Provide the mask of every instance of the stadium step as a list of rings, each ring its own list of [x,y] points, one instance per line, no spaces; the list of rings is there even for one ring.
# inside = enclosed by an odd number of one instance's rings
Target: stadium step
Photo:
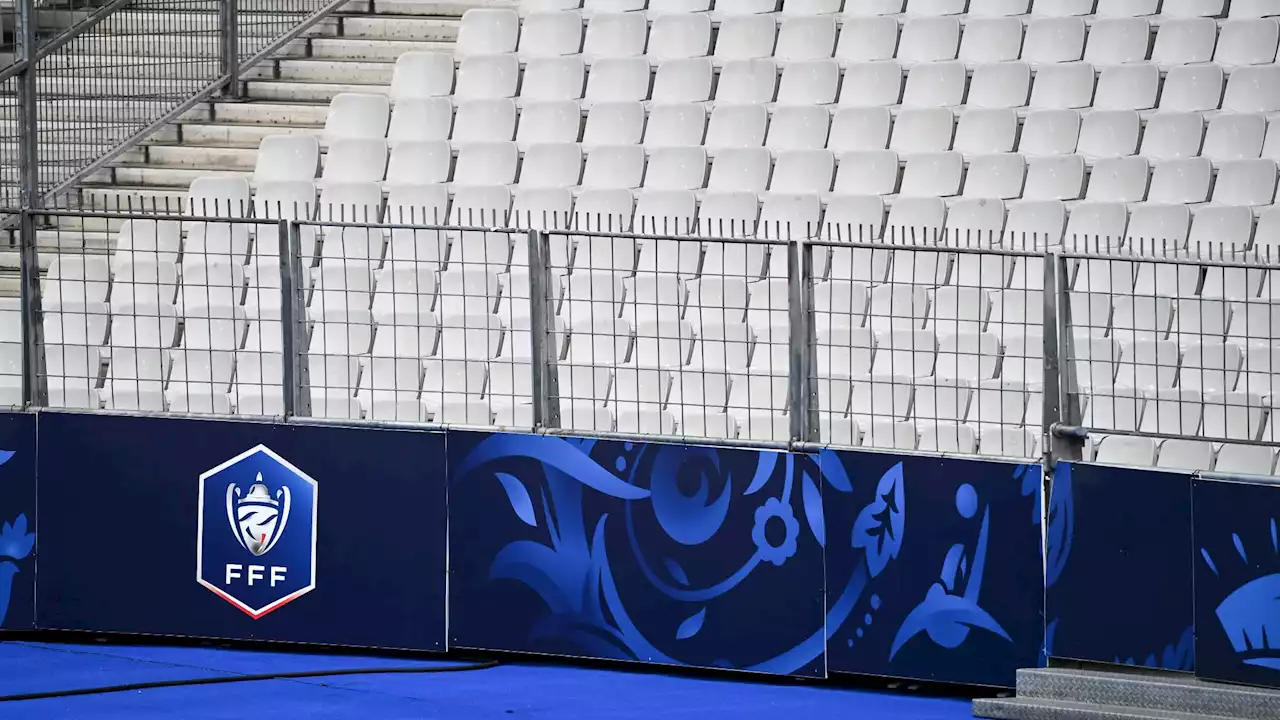
[[[1257,720],[1280,717],[1280,691],[1205,682],[1185,674],[1136,670],[1128,672],[1052,668],[1019,670],[1017,674],[1017,698],[974,700],[973,716],[995,720],[1071,720],[1088,718],[1108,720],[1160,718],[1187,720],[1194,718],[1230,718],[1234,720]]]
[[[375,93],[386,94],[390,88],[384,84],[354,84],[312,83],[269,80],[259,80],[246,83],[248,97],[255,99],[289,101],[308,101],[327,104],[335,96],[341,93]]]
[[[118,165],[111,168],[111,180],[118,184],[141,185],[182,189],[188,187],[193,180],[203,176],[215,175],[224,177],[235,176],[249,178],[253,172],[251,167],[239,171],[231,170],[224,166],[182,167],[165,167],[143,164],[136,165]]]
[[[318,58],[380,60],[393,62],[402,54],[409,51],[452,52],[453,41],[386,40],[365,38],[341,38],[317,37],[307,40],[309,50],[308,57]],[[294,57],[291,55],[280,55],[277,57]]]
[[[280,59],[269,61],[245,73],[246,79],[260,79],[294,81],[318,83],[390,84],[395,61],[341,60],[307,58],[303,59]]]
[[[257,101],[255,102],[217,102],[213,105],[210,119],[223,123],[280,126],[311,127],[319,128],[324,125],[327,115],[327,105],[303,103],[276,103]]]
[[[256,159],[256,146],[199,146],[176,144],[146,146],[142,157],[122,159],[121,165],[149,164],[163,167],[176,168],[204,169],[208,168],[253,170]]]
[[[335,34],[342,37],[399,40],[412,40],[442,42],[452,42],[456,40],[459,24],[456,19],[389,15],[378,14],[365,16],[349,16],[338,18],[340,25]]]
[[[280,134],[317,134],[322,131],[322,126],[273,125],[266,123],[248,123],[244,124],[228,123],[186,124],[181,126],[181,139],[184,143],[195,146],[223,145],[246,146],[256,147],[265,136]]]

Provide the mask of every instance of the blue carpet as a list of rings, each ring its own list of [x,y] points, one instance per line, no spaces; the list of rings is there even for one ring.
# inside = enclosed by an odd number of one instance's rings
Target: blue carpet
[[[970,717],[969,701],[839,689],[817,685],[775,684],[539,665],[505,665],[492,669],[460,673],[350,676],[182,687],[0,704],[0,716],[8,720],[31,718],[185,718],[242,720],[246,715],[288,718],[417,718],[468,719],[472,718],[697,719],[732,717],[736,720],[855,717],[870,720],[956,720]],[[440,664],[396,659],[179,648],[96,645],[55,645],[9,642],[0,644],[0,695],[172,679],[341,668]]]

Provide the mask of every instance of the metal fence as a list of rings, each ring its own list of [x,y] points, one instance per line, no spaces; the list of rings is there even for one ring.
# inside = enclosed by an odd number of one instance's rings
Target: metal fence
[[[1275,247],[1261,245],[1247,249],[1206,245],[1170,248],[1163,244],[1135,243],[1121,251],[1094,243],[1061,254],[1061,271],[1071,284],[1066,297],[1059,300],[1063,314],[1060,355],[1063,359],[1066,423],[1083,427],[1091,435],[1085,451],[1102,461],[1170,467],[1271,474],[1280,415],[1273,411],[1280,399],[1280,283],[1280,262]]]
[[[507,214],[503,197],[442,211],[425,203],[186,207],[182,213],[45,211],[33,223],[112,230],[111,247],[65,248],[52,258],[31,302],[34,322],[22,323],[17,305],[5,306],[5,402],[19,403],[23,358],[33,365],[29,401],[58,407],[494,427],[804,446],[815,444],[1026,458],[1048,456],[1199,469],[1271,452],[1273,403],[1280,400],[1280,317],[1271,295],[1280,264],[1263,250],[1189,249],[1091,239],[1052,245],[1039,236],[916,228],[818,227],[665,220],[666,233],[624,232],[658,226],[606,214]]]
[[[99,170],[155,130],[215,94],[239,95],[241,69],[266,57],[344,3],[340,0],[71,0],[51,4],[19,0],[13,6],[13,56],[0,75],[0,207],[12,210],[50,205],[55,195]]]

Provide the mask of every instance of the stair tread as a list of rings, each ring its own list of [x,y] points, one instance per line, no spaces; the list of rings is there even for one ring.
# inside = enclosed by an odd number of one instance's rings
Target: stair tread
[[[986,717],[987,708],[1046,708],[1060,710],[1072,713],[1080,713],[1081,718],[1094,718],[1108,720],[1112,718],[1128,718],[1158,720],[1213,720],[1223,716],[1212,716],[1199,713],[1186,713],[1168,710],[1138,708],[1116,705],[1103,705],[1074,701],[1019,697],[1011,698],[974,700],[974,717]]]
[[[1119,669],[1111,670],[1107,669],[1089,670],[1070,668],[1032,668],[1020,670],[1021,673],[1031,675],[1048,675],[1130,681],[1135,682],[1158,682],[1166,684],[1174,684],[1196,686],[1202,686],[1209,685],[1216,688],[1231,688],[1235,686],[1206,683],[1190,674],[1167,672],[1129,672]]]
[[[384,88],[388,87],[387,83],[383,82],[355,82],[351,81],[333,82],[320,82],[309,80],[293,80],[282,78],[264,78],[245,81],[249,84],[274,84],[303,85],[320,87],[361,86]]]
[[[320,56],[310,56],[308,57],[288,57],[272,58],[273,62],[284,64],[320,63],[335,64],[389,66],[394,66],[397,61],[388,59],[386,60],[367,58],[328,57]]]
[[[220,120],[209,120],[185,122],[179,124],[190,126],[210,126],[247,128],[260,128],[265,124],[261,123],[250,123]],[[282,123],[274,125],[277,127],[290,127],[323,129],[323,123]]]
[[[214,150],[258,150],[258,144],[228,142],[224,143],[213,143],[207,142],[187,143],[169,140],[149,143],[149,148],[162,149],[190,149],[194,151],[203,149]]]

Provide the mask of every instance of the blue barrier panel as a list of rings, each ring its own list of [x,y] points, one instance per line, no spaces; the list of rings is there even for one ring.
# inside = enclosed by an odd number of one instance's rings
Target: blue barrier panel
[[[1194,514],[1196,643],[1195,648],[1195,668],[1197,676],[1213,680],[1280,687],[1280,531],[1280,482],[1263,480],[1234,481],[1197,478],[1191,490]]]
[[[522,435],[450,432],[449,438],[450,498],[450,643],[455,646],[816,676],[825,673],[821,481],[815,456],[781,452]]]
[[[35,624],[36,461],[36,423],[34,415],[19,413],[0,414],[0,629],[32,629]]]
[[[1046,645],[1049,656],[1068,659],[1127,664],[1181,671],[1192,671],[1194,635],[1191,516],[1191,475],[1085,464],[1059,463],[1056,469],[1050,499],[1047,533]]]
[[[45,412],[39,416],[39,477],[42,573],[37,588],[37,622],[42,628],[318,643],[368,647],[443,649],[445,640],[446,498],[443,433]]]
[[[862,452],[825,451],[820,455],[824,489],[828,599],[828,668],[833,671],[993,686],[1013,686],[1017,668],[1040,665],[1044,625],[1040,512],[1042,474],[1040,466]]]

